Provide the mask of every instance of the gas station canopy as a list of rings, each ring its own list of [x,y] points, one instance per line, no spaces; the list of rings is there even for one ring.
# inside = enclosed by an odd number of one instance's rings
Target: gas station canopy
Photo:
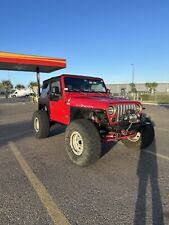
[[[10,53],[4,52],[0,52],[0,70],[6,70],[21,71],[38,72],[42,72],[47,73],[55,71],[61,69],[66,68],[66,60],[64,59],[55,58],[51,57],[35,56],[23,54]]]

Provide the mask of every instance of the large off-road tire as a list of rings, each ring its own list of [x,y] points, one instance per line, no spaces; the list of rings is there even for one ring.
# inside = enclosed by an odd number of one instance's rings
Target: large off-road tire
[[[145,122],[145,124],[140,131],[137,132],[136,135],[131,137],[132,138],[123,139],[122,142],[129,148],[141,150],[139,149],[143,149],[147,147],[153,142],[154,138],[154,127],[151,121],[147,118]]]
[[[95,162],[100,158],[101,154],[101,142],[99,133],[97,129],[94,124],[90,121],[85,119],[79,119],[70,123],[68,127],[66,128],[65,137],[65,146],[68,154],[73,163],[77,164],[79,166],[85,166],[91,164]]]
[[[40,139],[41,138],[45,138],[49,136],[50,127],[49,124],[49,119],[47,114],[46,111],[37,110],[39,111],[35,111],[33,115],[33,126],[35,137]]]

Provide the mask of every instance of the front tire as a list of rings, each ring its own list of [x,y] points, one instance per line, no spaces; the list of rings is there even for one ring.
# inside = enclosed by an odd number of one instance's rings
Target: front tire
[[[153,142],[154,138],[154,127],[152,123],[148,118],[145,122],[145,124],[140,131],[138,131],[135,135],[135,136],[125,139],[121,140],[123,143],[123,144],[129,148],[141,150],[139,149],[143,149],[147,147]]]
[[[45,138],[49,136],[50,127],[49,124],[49,119],[47,113],[44,111],[38,110],[40,111],[35,111],[35,113],[33,115],[33,126],[35,137],[39,139],[41,138]]]
[[[101,154],[101,143],[100,136],[97,129],[91,121],[83,119],[79,119],[70,123],[70,124],[67,128],[65,134],[65,145],[68,155],[72,162],[79,166],[85,166],[91,164],[95,162],[100,158]]]

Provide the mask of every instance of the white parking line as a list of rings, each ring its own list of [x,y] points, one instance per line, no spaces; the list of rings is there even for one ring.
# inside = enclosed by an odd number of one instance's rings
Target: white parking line
[[[67,219],[59,209],[56,204],[53,200],[51,195],[50,195],[45,187],[41,182],[36,176],[25,160],[22,156],[21,154],[14,143],[15,142],[10,142],[8,143],[11,150],[15,156],[17,160],[25,174],[28,179],[32,185],[35,191],[39,197],[42,203],[47,210],[55,225],[70,225],[70,224]]]
[[[1,103],[1,105],[10,106],[24,105],[27,103],[25,102],[13,102],[11,103]]]
[[[169,161],[169,157],[161,154],[150,151],[145,149],[146,150],[142,150],[145,152],[152,155],[162,159],[164,159],[168,161]],[[120,144],[124,146],[125,145],[121,142],[117,142]]]
[[[155,156],[159,158],[164,159],[168,161],[169,161],[169,157],[166,156],[161,154],[152,152],[148,150],[145,150],[145,152]]]

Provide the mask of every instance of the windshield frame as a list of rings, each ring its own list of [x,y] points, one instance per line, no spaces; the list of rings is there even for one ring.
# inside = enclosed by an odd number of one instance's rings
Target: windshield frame
[[[78,77],[72,76],[73,77],[69,76],[64,76],[64,91],[66,92],[85,93],[99,93],[106,94],[108,91],[103,79],[102,78],[88,77],[80,77],[76,76]],[[90,88],[86,89],[84,88],[82,89],[81,87],[75,88],[75,86],[76,86],[78,82],[76,83],[71,81],[73,80],[73,79],[77,81],[77,80],[81,81],[79,80],[84,80],[84,83],[81,83],[81,85],[85,85],[85,81],[87,81],[86,85],[89,85],[90,87]],[[104,89],[104,91],[98,90],[91,90],[91,88],[92,85],[98,85],[100,84],[103,86],[100,88]],[[74,84],[75,85],[73,89],[70,89],[66,86]],[[72,82],[68,83],[70,84],[66,83],[68,79]],[[93,82],[93,84],[91,83],[90,85],[90,82]]]

